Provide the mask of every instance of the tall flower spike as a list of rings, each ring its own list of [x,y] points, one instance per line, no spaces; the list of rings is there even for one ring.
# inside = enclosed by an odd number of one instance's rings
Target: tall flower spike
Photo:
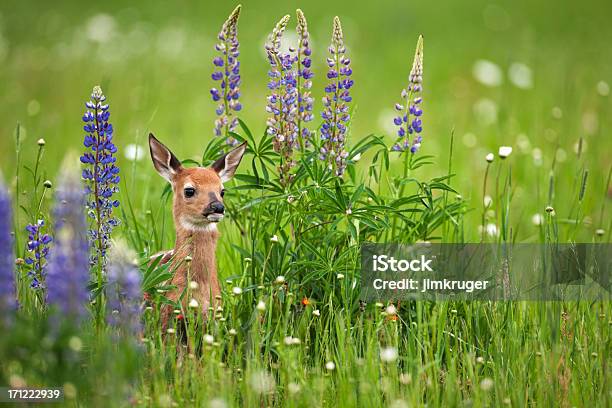
[[[269,37],[266,49],[270,64],[268,88],[271,92],[267,99],[266,111],[271,115],[267,121],[267,133],[274,138],[273,143],[274,150],[281,155],[281,163],[279,167],[280,180],[283,185],[287,185],[293,176],[289,173],[295,164],[293,156],[294,149],[299,148],[297,119],[298,115],[298,100],[297,75],[293,67],[297,59],[294,48],[290,48],[289,54],[282,54],[280,49],[282,36],[291,17],[287,14],[278,23]]]
[[[141,331],[141,312],[142,308],[141,275],[136,262],[134,256],[124,244],[120,243],[112,247],[112,259],[109,264],[108,273],[108,283],[106,287],[108,313],[107,318],[109,324],[127,334],[136,335]]]
[[[86,181],[86,191],[88,195],[88,213],[91,219],[91,228],[89,232],[89,240],[94,250],[90,260],[92,265],[96,264],[103,270],[106,263],[106,255],[110,242],[111,233],[114,227],[118,225],[118,220],[113,217],[113,209],[119,206],[119,201],[112,197],[118,192],[118,185],[120,178],[115,156],[117,149],[113,142],[113,126],[109,122],[109,105],[105,103],[106,99],[100,87],[95,86],[91,95],[91,100],[85,104],[87,109],[83,117],[85,134],[84,145],[87,150],[80,158],[85,167],[82,172],[82,176]]]
[[[219,88],[213,87],[210,91],[213,101],[217,103],[216,113],[218,117],[215,121],[214,133],[217,136],[226,138],[226,143],[231,146],[237,145],[238,141],[229,134],[237,128],[238,120],[234,113],[241,110],[243,105],[239,102],[241,77],[240,76],[240,64],[238,60],[239,54],[239,43],[237,33],[237,25],[242,5],[238,5],[232,12],[223,25],[217,37],[219,41],[214,47],[220,54],[213,59],[215,70],[212,75],[212,80],[220,82]]]
[[[298,37],[297,60],[297,80],[298,96],[297,105],[298,113],[297,122],[299,143],[302,150],[310,145],[311,130],[305,125],[314,119],[313,110],[313,104],[314,100],[311,93],[313,73],[311,69],[312,64],[310,43],[307,22],[302,10],[297,9],[297,33]]]
[[[27,252],[25,262],[31,268],[28,274],[31,281],[30,286],[35,289],[44,289],[44,285],[47,263],[47,259],[52,238],[46,231],[46,225],[44,220],[40,219],[36,223],[27,225],[26,229],[28,233]]]
[[[423,37],[419,36],[412,68],[410,74],[408,87],[402,90],[401,95],[402,102],[395,105],[395,108],[399,115],[394,118],[394,124],[399,127],[397,132],[398,140],[392,148],[392,150],[402,152],[408,149],[414,154],[419,150],[422,140],[422,122],[421,117],[423,113],[422,106],[423,55]]]
[[[11,202],[7,189],[0,178],[0,326],[2,323],[9,324],[12,320],[12,315],[16,307],[15,277],[14,271],[13,238],[11,234],[12,224],[12,215]]]
[[[352,100],[350,90],[354,83],[350,77],[352,73],[350,66],[351,60],[345,55],[346,51],[341,24],[339,18],[335,16],[332,37],[332,42],[329,48],[330,57],[327,58],[328,70],[327,77],[330,81],[325,89],[326,94],[323,98],[324,109],[322,113],[323,123],[321,129],[322,146],[320,150],[320,158],[328,163],[330,170],[334,170],[337,176],[342,176],[345,170],[348,153],[345,148],[347,125],[350,120],[349,104]]]
[[[89,254],[86,219],[83,211],[85,207],[86,199],[83,186],[77,176],[77,171],[71,171],[73,167],[69,166],[64,169],[61,179],[61,183],[57,189],[53,214],[55,221],[55,242],[49,254],[49,261],[47,269],[47,302],[50,307],[56,308],[61,317],[70,319],[71,324],[77,325],[83,320],[87,313],[86,305],[89,299],[89,293],[87,288],[89,280]]]

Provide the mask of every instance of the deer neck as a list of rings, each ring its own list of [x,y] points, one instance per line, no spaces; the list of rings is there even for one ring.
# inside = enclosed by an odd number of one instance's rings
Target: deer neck
[[[189,269],[190,279],[210,287],[211,283],[214,286],[217,282],[216,256],[215,253],[219,234],[216,227],[213,223],[210,228],[194,230],[190,230],[182,228],[177,228],[177,236],[175,248],[176,259],[180,261],[189,255],[192,260]]]

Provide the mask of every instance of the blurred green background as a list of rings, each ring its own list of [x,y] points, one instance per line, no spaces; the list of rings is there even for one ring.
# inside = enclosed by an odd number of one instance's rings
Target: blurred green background
[[[576,193],[574,183],[581,165],[590,169],[585,215],[596,217],[606,194],[605,182],[610,164],[610,85],[612,81],[612,27],[609,23],[612,5],[608,0],[568,1],[472,1],[452,2],[311,0],[307,1],[244,1],[240,24],[243,118],[258,135],[264,131],[267,62],[263,50],[264,41],[277,20],[284,14],[292,14],[291,28],[295,26],[295,8],[302,8],[309,22],[313,48],[316,124],[325,77],[325,60],[333,15],[341,16],[348,50],[353,62],[355,111],[349,140],[352,144],[369,133],[393,135],[393,106],[406,83],[418,34],[424,34],[424,140],[421,153],[436,155],[435,165],[420,170],[419,177],[439,176],[446,171],[451,132],[455,131],[454,185],[475,208],[481,207],[481,186],[486,154],[502,145],[514,146],[512,161],[518,219],[528,224],[533,214],[543,211],[550,167],[556,157],[557,195],[560,207]],[[55,2],[4,0],[0,5],[0,167],[6,175],[14,174],[13,134],[18,121],[25,131],[24,163],[35,159],[37,138],[46,138],[45,169],[52,180],[67,150],[81,151],[83,105],[95,84],[101,84],[111,106],[111,118],[124,169],[128,144],[145,146],[146,134],[151,130],[181,158],[198,158],[212,135],[215,105],[209,97],[215,36],[235,4],[226,2]],[[145,155],[122,173],[133,193],[150,180],[163,186]],[[586,153],[578,164],[574,147],[582,135]],[[296,38],[290,31],[285,38]]]

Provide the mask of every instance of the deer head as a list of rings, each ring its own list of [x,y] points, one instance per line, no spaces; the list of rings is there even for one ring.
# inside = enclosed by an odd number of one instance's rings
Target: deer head
[[[209,167],[199,167],[185,168],[174,154],[150,133],[149,138],[150,152],[154,167],[161,176],[171,183],[173,193],[173,214],[176,227],[191,231],[204,231],[214,229],[219,221],[223,219],[225,208],[223,203],[224,191],[223,184],[232,178],[246,150],[246,141],[217,160]]]

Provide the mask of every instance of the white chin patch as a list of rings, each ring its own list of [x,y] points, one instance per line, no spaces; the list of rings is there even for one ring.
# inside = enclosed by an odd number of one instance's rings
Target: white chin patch
[[[214,217],[210,215],[205,218],[200,218],[196,220],[192,220],[184,218],[181,219],[181,224],[185,229],[193,231],[216,231],[217,226],[216,223],[222,219],[224,215],[218,215]]]
[[[221,221],[224,217],[224,215],[222,214],[211,214],[206,217],[206,219],[210,222],[217,222]]]

